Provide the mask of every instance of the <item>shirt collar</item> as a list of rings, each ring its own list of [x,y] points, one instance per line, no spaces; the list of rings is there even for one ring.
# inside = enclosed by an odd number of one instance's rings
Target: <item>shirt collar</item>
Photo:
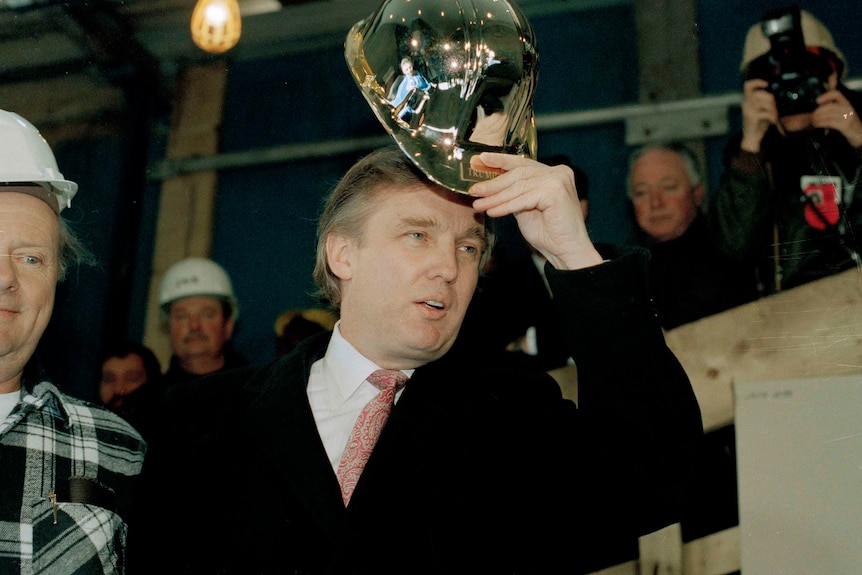
[[[39,406],[43,406],[42,409],[50,411],[63,420],[70,424],[70,411],[65,398],[58,388],[50,382],[46,380],[36,384],[32,392],[33,403]]]
[[[340,319],[335,325],[326,353],[322,361],[323,374],[326,380],[331,383],[331,389],[339,402],[346,400],[360,387],[370,374],[381,368],[363,355],[340,334]],[[409,378],[415,370],[402,370]]]
[[[50,411],[60,418],[68,422],[70,418],[70,412],[64,396],[56,386],[52,384],[42,363],[38,356],[34,355],[26,365],[23,371],[21,384],[22,390],[22,400],[26,403],[35,404],[38,408]]]

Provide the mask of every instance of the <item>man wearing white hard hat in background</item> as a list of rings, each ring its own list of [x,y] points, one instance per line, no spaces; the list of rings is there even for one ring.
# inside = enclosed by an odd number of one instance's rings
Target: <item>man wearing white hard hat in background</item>
[[[666,345],[648,294],[645,251],[608,248],[603,254],[589,240],[570,168],[535,162],[532,98],[538,63],[533,31],[520,9],[508,0],[386,0],[374,15],[354,25],[344,52],[364,96],[400,146],[378,149],[355,163],[332,191],[320,216],[314,278],[321,294],[340,314],[333,330],[304,339],[292,352],[269,364],[216,374],[169,389],[144,472],[147,494],[137,556],[141,573],[256,574],[580,573],[593,566],[595,548],[618,536],[636,536],[679,520],[687,471],[703,431],[699,408],[686,374]],[[578,369],[580,404],[564,399],[556,382],[546,372],[504,369],[456,338],[494,241],[492,218],[514,214],[524,238],[547,258],[546,270]],[[421,110],[406,119],[385,97],[405,55],[432,84]],[[473,139],[479,124],[493,116],[505,126]],[[492,132],[501,136],[492,145],[484,138]]]
[[[172,354],[164,382],[167,387],[208,374],[247,365],[247,361],[232,349],[230,343],[239,309],[230,278],[222,266],[210,259],[198,257],[190,257],[175,263],[166,272],[160,286],[159,303],[169,326]]]
[[[862,97],[840,83],[847,73],[847,62],[826,27],[809,12],[793,7],[769,12],[747,32],[741,67],[743,76],[742,131],[730,140],[725,152],[725,170],[710,209],[711,224],[722,250],[739,259],[746,259],[758,265],[762,296],[774,293],[860,265],[860,235],[862,231],[862,200],[859,189],[862,166]]]
[[[52,314],[56,283],[63,279],[68,268],[87,260],[88,252],[80,245],[60,214],[69,206],[79,187],[61,175],[49,145],[30,122],[11,112],[0,110],[0,462],[0,573],[119,574],[124,572],[126,527],[146,446],[138,433],[120,417],[103,408],[66,395],[51,383],[34,352]]]

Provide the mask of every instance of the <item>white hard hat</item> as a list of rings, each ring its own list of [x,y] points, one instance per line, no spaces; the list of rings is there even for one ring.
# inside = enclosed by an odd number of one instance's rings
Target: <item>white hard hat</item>
[[[376,12],[353,26],[345,41],[345,57],[352,76],[377,118],[403,151],[433,181],[456,192],[467,193],[473,183],[496,176],[497,172],[477,168],[470,160],[486,150],[536,158],[536,134],[533,97],[538,75],[538,54],[533,29],[519,8],[508,0],[384,0]],[[390,96],[393,86],[401,77],[404,58],[411,61],[416,74],[408,85],[409,91],[404,99]]]
[[[170,303],[182,298],[198,296],[205,296],[214,297],[226,301],[230,304],[233,318],[238,316],[238,303],[234,294],[231,281],[225,270],[217,263],[207,258],[197,257],[191,257],[175,263],[167,270],[161,283],[159,295],[159,304],[163,311],[167,313]]]
[[[40,185],[51,194],[47,195],[33,194],[46,200],[58,213],[71,205],[71,201],[78,189],[78,185],[74,182],[65,179],[60,172],[51,148],[35,127],[28,121],[16,113],[0,110],[0,186],[15,187],[16,191],[24,191],[21,186],[34,183]],[[52,203],[51,199],[56,199],[56,206]]]

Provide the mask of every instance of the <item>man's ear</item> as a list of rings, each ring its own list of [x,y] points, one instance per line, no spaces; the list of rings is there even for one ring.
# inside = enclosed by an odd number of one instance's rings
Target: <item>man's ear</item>
[[[225,323],[225,327],[226,339],[230,339],[234,330],[235,324],[235,319],[232,315],[231,317],[227,319]]]
[[[327,262],[331,270],[339,279],[343,280],[350,279],[352,275],[351,259],[354,244],[353,240],[341,234],[331,233],[326,238],[325,243]]]
[[[705,186],[701,183],[693,188],[692,192],[696,205],[700,208],[704,207],[705,193]]]

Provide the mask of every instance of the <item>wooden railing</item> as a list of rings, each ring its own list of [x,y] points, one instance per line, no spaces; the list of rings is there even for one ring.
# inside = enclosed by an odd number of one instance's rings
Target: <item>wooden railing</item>
[[[734,419],[733,382],[825,377],[862,373],[862,271],[853,269],[678,327],[666,333],[667,343],[677,356],[690,378],[702,412],[705,431],[709,431],[732,423]],[[641,538],[639,559],[598,571],[594,575],[724,575],[741,570],[740,537],[739,526],[683,544],[678,523]],[[552,372],[567,397],[576,397],[576,371],[565,368]]]

